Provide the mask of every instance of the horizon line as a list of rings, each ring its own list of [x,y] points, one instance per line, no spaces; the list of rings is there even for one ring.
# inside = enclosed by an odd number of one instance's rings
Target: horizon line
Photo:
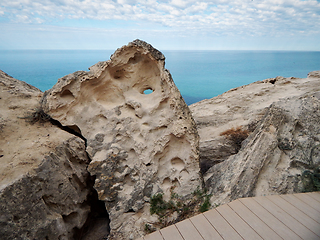
[[[296,50],[286,49],[163,49],[159,50],[158,48],[154,47],[156,49],[160,51],[273,51],[292,52],[320,52],[320,50],[308,50],[294,49]],[[0,51],[116,51],[118,48],[114,49],[0,49]],[[119,47],[120,48],[123,46]]]

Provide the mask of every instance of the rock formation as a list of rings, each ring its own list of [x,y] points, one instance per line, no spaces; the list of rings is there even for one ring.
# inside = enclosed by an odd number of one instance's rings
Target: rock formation
[[[164,68],[164,56],[150,45],[140,40],[136,40],[119,49],[111,56],[111,60],[99,63],[91,67],[89,72],[80,71],[61,78],[55,86],[44,94],[42,105],[45,112],[64,126],[74,129],[87,140],[87,152],[92,160],[88,168],[90,174],[96,176],[94,187],[98,192],[100,200],[104,201],[110,217],[111,238],[120,239],[131,239],[144,235],[144,225],[158,220],[155,216],[150,216],[149,207],[150,196],[160,192],[168,199],[172,190],[176,193],[187,198],[198,187],[202,185],[199,168],[198,149],[198,136],[195,124],[188,107],[183,100],[171,77],[170,73]]]
[[[314,170],[319,166],[320,120],[320,81],[319,71],[310,73],[307,78],[303,79],[278,77],[257,82],[231,90],[217,97],[194,104],[190,108],[197,123],[200,137],[200,158],[206,186],[213,195],[211,201],[217,204],[228,202],[237,198],[244,197],[299,192],[303,190],[303,173]],[[236,149],[235,143],[223,133],[228,131],[234,132],[238,128],[251,134],[242,144],[241,149]]]
[[[189,203],[193,192],[204,183],[212,197],[211,204],[221,204],[242,197],[299,192],[308,189],[312,189],[313,176],[319,175],[320,165],[320,71],[309,73],[305,79],[276,77],[237,88],[209,100],[205,100],[190,106],[193,116],[173,82],[169,71],[164,68],[164,56],[150,45],[139,39],[115,51],[109,61],[100,62],[90,68],[90,72],[80,71],[61,78],[53,88],[43,93],[36,88],[15,79],[0,71],[0,239],[101,239],[107,236],[110,216],[111,233],[108,239],[134,239],[145,234],[144,227],[158,221],[157,217],[150,214],[150,197],[160,192],[167,202],[172,194]],[[199,134],[200,138],[200,162],[203,175],[202,179],[199,166]]]
[[[86,169],[89,160],[85,151],[85,142],[79,138],[61,130],[49,122],[37,123],[46,116],[40,111],[39,104],[42,92],[36,88],[15,79],[0,71],[0,160],[1,164],[0,173],[0,239],[72,239],[77,229],[81,228],[86,221],[90,208],[87,199],[90,189],[88,182],[89,175]]]

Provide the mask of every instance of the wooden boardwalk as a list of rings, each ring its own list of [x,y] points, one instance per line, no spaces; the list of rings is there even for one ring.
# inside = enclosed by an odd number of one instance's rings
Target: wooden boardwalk
[[[320,239],[320,192],[315,192],[311,193],[304,193],[285,195],[278,195],[238,199],[228,204],[223,205],[160,230],[150,234],[139,240],[209,240],[218,239],[223,240],[250,239],[254,240],[261,239],[287,239],[291,240],[300,239],[307,240]]]

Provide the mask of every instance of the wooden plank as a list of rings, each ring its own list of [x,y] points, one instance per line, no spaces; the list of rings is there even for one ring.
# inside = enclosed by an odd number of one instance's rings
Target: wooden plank
[[[265,223],[258,217],[248,208],[240,201],[238,200],[232,202],[228,204],[249,226],[253,229],[264,239],[281,240],[279,239],[283,239]]]
[[[320,192],[309,192],[307,193],[303,193],[306,195],[310,197],[319,202],[320,202]]]
[[[291,195],[282,195],[240,199],[198,215],[150,234],[136,240],[191,240],[195,239],[199,240],[246,239],[288,239],[292,240],[299,239],[320,239],[320,192],[314,192],[312,193],[302,193]]]
[[[279,220],[276,218],[268,211],[260,205],[252,198],[244,198],[238,200],[242,203],[249,209],[267,225],[281,237],[284,239],[296,240],[300,239],[301,240],[302,239],[289,228]]]
[[[294,196],[292,195],[282,195],[281,197],[300,210],[317,222],[320,223],[320,212],[316,211],[315,208],[308,205]]]
[[[242,239],[242,238],[229,224],[220,214],[216,209],[218,208],[207,211],[208,212],[203,213],[203,214],[211,224],[219,233],[224,239],[231,239],[235,240],[238,239]]]
[[[262,239],[245,221],[236,214],[228,204],[226,204],[217,208],[217,210],[228,222],[244,239],[249,240]]]
[[[163,238],[160,232],[161,231],[157,231],[155,232],[154,232],[145,236],[144,239],[145,240],[163,240]]]
[[[317,200],[320,200],[320,191],[315,191],[317,192],[310,192],[305,194],[308,194],[313,195],[311,196],[317,198]]]
[[[320,224],[301,211],[297,208],[284,199],[281,195],[279,196],[268,196],[267,198],[270,200],[278,206],[285,211],[294,218],[306,227],[315,233],[319,238],[320,236],[320,232],[319,235],[317,233],[317,232],[320,228]]]
[[[191,218],[190,219],[190,220],[197,229],[203,238],[203,239],[208,240],[213,240],[211,239],[218,240],[223,240],[222,238],[216,230],[205,217],[203,214],[200,214]]]
[[[176,226],[178,229],[184,240],[195,240],[195,239],[199,240],[203,240],[203,238],[199,233],[192,223],[189,219],[187,219],[183,221],[177,223]]]
[[[265,197],[256,197],[253,199],[257,202],[267,210],[278,219],[282,222],[303,239],[319,239],[319,237],[310,230],[303,225],[279,207],[267,198]]]
[[[172,226],[169,226],[160,230],[160,232],[164,240],[183,240],[183,239],[180,233],[176,227],[175,225],[170,225]]]
[[[306,204],[318,211],[320,215],[320,202],[311,197],[304,193],[300,193],[302,194],[294,194],[293,196],[304,202]]]

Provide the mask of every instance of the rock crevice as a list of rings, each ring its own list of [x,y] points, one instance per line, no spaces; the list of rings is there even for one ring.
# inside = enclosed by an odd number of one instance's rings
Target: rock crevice
[[[76,239],[84,233],[83,226],[91,226],[93,222],[87,223],[94,218],[95,209],[90,209],[98,204],[98,199],[94,197],[93,181],[86,169],[90,161],[85,150],[85,139],[57,122],[44,113],[39,105],[39,101],[42,95],[41,91],[23,82],[17,80],[0,71],[1,110],[0,115],[0,142],[1,162],[2,166],[0,172],[0,233],[3,239]],[[108,230],[107,213],[97,217],[104,217],[105,229]],[[99,212],[105,210],[100,208]]]
[[[194,104],[188,108],[173,81],[169,71],[165,69],[165,56],[149,44],[140,40],[136,40],[116,50],[109,60],[95,64],[87,71],[79,71],[61,78],[53,88],[43,93],[36,88],[15,79],[0,71],[0,236],[5,239],[102,239],[108,235],[108,239],[133,239],[146,235],[145,228],[150,230],[158,226],[158,216],[150,214],[150,207],[153,199],[170,204],[174,197],[178,202],[176,208],[194,204],[197,193],[210,199],[212,206],[229,202],[240,197],[290,193],[315,190],[314,178],[320,175],[320,96],[319,71],[309,73],[307,78],[302,79],[278,77],[264,80],[234,89],[214,98]],[[169,222],[181,221],[178,211],[168,213]],[[200,189],[205,184],[207,192]],[[200,160],[203,179],[200,172]]]
[[[169,72],[164,67],[164,56],[150,45],[140,40],[136,40],[114,52],[109,61],[99,63],[91,67],[89,72],[77,72],[60,79],[54,87],[45,93],[42,99],[42,106],[45,112],[64,126],[77,126],[82,135],[87,139],[87,151],[91,160],[88,169],[90,174],[96,177],[94,187],[97,191],[99,199],[104,201],[110,217],[111,238],[120,239],[132,239],[144,235],[145,224],[158,221],[157,216],[150,216],[149,205],[149,197],[159,192],[163,193],[165,198],[169,198],[173,188],[179,195],[187,197],[202,184],[199,168],[198,136],[195,123],[188,108],[175,85]],[[148,95],[145,90],[151,90]]]

